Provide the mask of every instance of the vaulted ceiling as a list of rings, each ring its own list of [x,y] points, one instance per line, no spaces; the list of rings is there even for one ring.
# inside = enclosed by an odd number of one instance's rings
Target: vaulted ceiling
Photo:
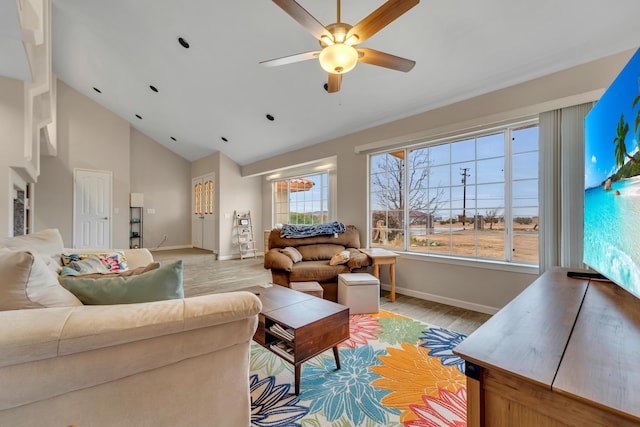
[[[640,46],[640,2],[636,0],[601,1],[597,0],[425,0],[361,45],[417,61],[414,70],[404,73],[361,63],[344,77],[341,92],[329,94],[322,88],[328,77],[316,60],[269,68],[259,65],[259,61],[319,49],[318,41],[270,0],[211,1],[103,0],[53,0],[53,71],[61,80],[130,122],[137,129],[187,159],[194,160],[220,150],[240,165],[246,164],[505,87]],[[383,0],[342,0],[342,21],[355,24],[382,4]],[[324,25],[337,21],[335,1],[298,0],[301,5]],[[179,37],[189,43],[189,49],[180,45]]]

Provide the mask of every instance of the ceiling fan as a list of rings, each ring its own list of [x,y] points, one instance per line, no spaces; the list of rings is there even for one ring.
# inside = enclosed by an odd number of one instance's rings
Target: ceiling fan
[[[337,0],[337,21],[325,27],[300,5],[294,0],[272,0],[276,4],[314,36],[319,42],[323,50],[306,52],[260,62],[260,64],[271,67],[283,65],[318,58],[323,69],[328,72],[328,80],[327,89],[329,93],[334,93],[340,90],[343,74],[351,70],[360,62],[405,72],[409,71],[415,66],[415,61],[410,60],[372,49],[355,47],[371,37],[413,7],[418,4],[420,0],[389,0],[354,26],[340,21],[340,0]]]

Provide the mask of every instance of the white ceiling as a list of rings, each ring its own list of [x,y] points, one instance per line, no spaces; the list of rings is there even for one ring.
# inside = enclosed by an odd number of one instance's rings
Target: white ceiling
[[[640,47],[640,0],[425,0],[361,45],[417,61],[415,68],[407,74],[361,63],[343,78],[342,91],[330,95],[323,90],[326,75],[315,60],[273,68],[258,65],[259,61],[317,49],[317,41],[270,0],[189,1],[153,0],[53,0],[53,71],[61,80],[130,122],[137,129],[190,161],[221,151],[242,166],[246,164],[528,80],[629,49]],[[383,0],[342,0],[342,21],[355,24],[382,4]],[[335,21],[335,1],[297,0],[325,26]],[[177,37],[183,37],[192,45],[188,50],[178,45]],[[272,114],[276,120],[270,123],[264,115]],[[157,86],[159,93],[151,92],[149,85]]]

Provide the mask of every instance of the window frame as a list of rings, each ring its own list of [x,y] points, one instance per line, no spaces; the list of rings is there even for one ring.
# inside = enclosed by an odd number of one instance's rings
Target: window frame
[[[373,222],[374,211],[372,186],[373,172],[373,156],[394,153],[402,151],[405,159],[414,150],[459,142],[500,133],[504,134],[504,201],[503,216],[509,220],[504,232],[504,258],[485,258],[478,256],[477,248],[474,256],[454,255],[451,248],[448,254],[441,254],[424,252],[411,248],[411,228],[410,207],[404,206],[402,231],[404,235],[401,250],[383,244],[382,247],[401,253],[411,259],[427,259],[439,262],[521,272],[533,272],[539,270],[541,243],[539,230],[537,235],[538,241],[538,256],[535,262],[517,260],[513,255],[513,240],[515,235],[513,210],[515,203],[513,197],[513,184],[522,180],[514,180],[513,171],[514,156],[512,138],[515,130],[533,126],[538,127],[537,150],[530,150],[526,153],[538,153],[538,167],[535,172],[538,190],[542,179],[539,175],[540,149],[540,120],[537,116],[518,120],[504,122],[497,125],[478,128],[470,132],[450,133],[444,137],[425,139],[407,144],[399,145],[383,150],[372,151],[367,154],[367,245],[371,246],[373,242],[372,237],[376,231]],[[404,169],[405,183],[402,188],[404,200],[409,200],[411,190],[406,182],[410,172],[410,161],[404,161]],[[539,190],[537,194],[537,214],[539,222],[541,213]],[[471,161],[478,163],[478,152],[476,141],[474,157]],[[462,162],[452,162],[450,156],[448,166],[451,168]],[[450,181],[447,188],[450,193],[455,185]],[[476,203],[474,211],[477,215],[480,208]],[[480,185],[477,180],[473,186]],[[456,210],[450,207],[451,213]],[[427,187],[430,191],[433,187]]]
[[[332,169],[320,171],[316,170],[289,175],[279,176],[273,179],[270,185],[272,198],[271,203],[272,223],[272,227],[276,227],[284,224],[278,221],[279,215],[284,214],[278,211],[278,205],[283,203],[277,200],[277,188],[278,182],[287,181],[303,178],[326,175],[326,199],[321,197],[321,204],[326,200],[326,208],[321,210],[327,214],[327,222],[334,220],[335,216],[335,192],[336,186],[335,174]],[[291,211],[291,199],[290,192],[288,192],[287,213],[287,218],[290,219]],[[320,182],[325,181],[321,177]]]

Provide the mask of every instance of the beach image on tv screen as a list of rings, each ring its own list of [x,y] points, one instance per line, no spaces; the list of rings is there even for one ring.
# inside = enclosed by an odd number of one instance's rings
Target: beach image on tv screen
[[[640,48],[586,117],[585,124],[585,193],[584,224],[584,263],[640,298],[640,154],[638,144],[640,137]]]

